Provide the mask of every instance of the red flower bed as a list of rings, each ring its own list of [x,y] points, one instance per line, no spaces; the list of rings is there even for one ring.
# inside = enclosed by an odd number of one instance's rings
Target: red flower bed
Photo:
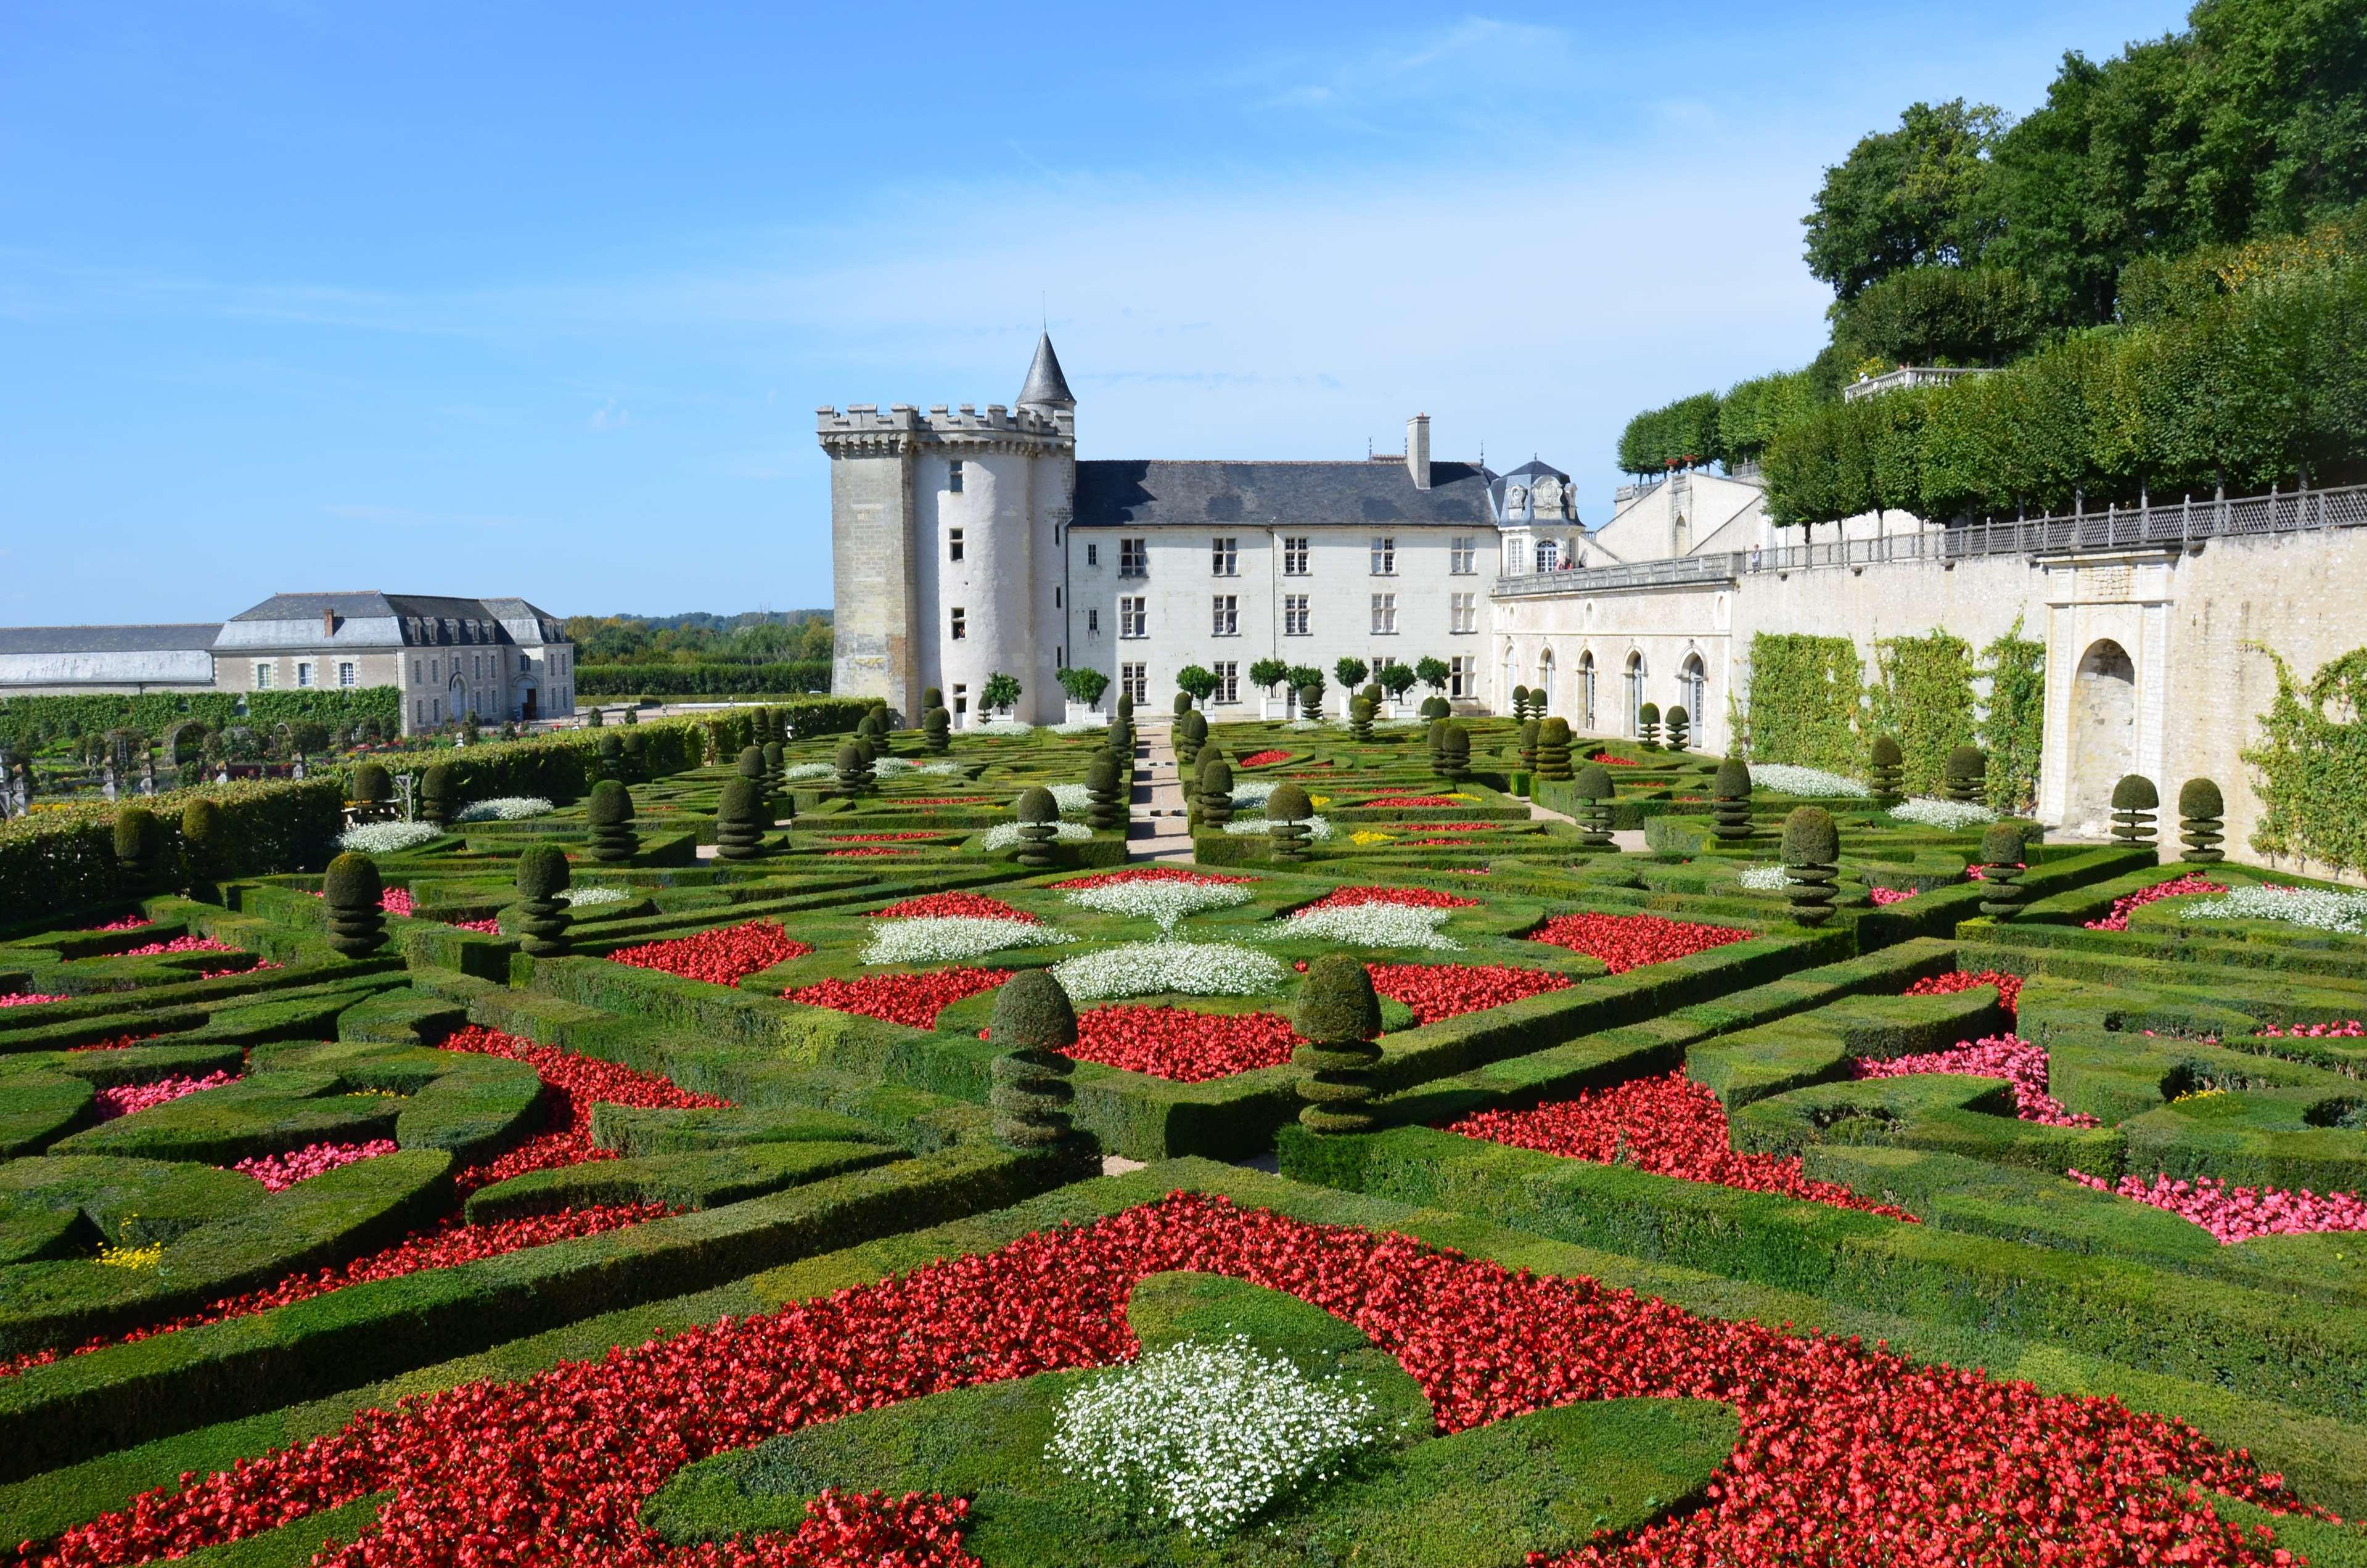
[[[1078,1043],[1067,1053],[1073,1058],[1184,1083],[1201,1083],[1285,1062],[1297,1040],[1285,1017],[1269,1013],[1231,1015],[1201,1013],[1172,1006],[1113,1006],[1086,1010],[1078,1016]]]
[[[238,1161],[232,1168],[255,1177],[268,1190],[276,1192],[345,1165],[398,1152],[398,1144],[391,1139],[376,1139],[359,1143],[314,1143],[285,1153],[253,1157]]]
[[[1469,803],[1446,795],[1387,795],[1369,799],[1360,803],[1360,808],[1390,809],[1423,809],[1448,808]]]
[[[1570,977],[1548,971],[1498,965],[1436,964],[1368,962],[1366,967],[1377,994],[1410,1006],[1420,1024],[1501,1006],[1572,984]]]
[[[1261,767],[1289,760],[1295,755],[1286,751],[1271,749],[1254,753],[1241,758],[1236,766],[1242,768]]]
[[[1257,883],[1262,879],[1252,876],[1219,875],[1190,870],[1178,867],[1154,864],[1070,879],[1051,885],[1059,892],[1075,892],[1105,886],[1154,881],[1176,881],[1195,885],[1245,885]]]
[[[1697,923],[1676,921],[1648,914],[1620,915],[1580,913],[1552,916],[1529,938],[1574,950],[1602,960],[1614,974],[1750,939],[1748,931]]]
[[[848,980],[832,979],[784,993],[785,999],[923,1028],[932,1028],[940,1010],[968,996],[1000,985],[1010,977],[1011,971],[962,967],[918,973],[877,973]]]
[[[1436,823],[1415,823],[1400,824],[1404,831],[1419,832],[1466,834],[1495,831],[1503,824],[1485,822],[1440,822]]]
[[[738,926],[621,949],[608,955],[611,961],[725,985],[736,985],[741,979],[777,963],[811,952],[810,946],[790,939],[777,921],[754,920]]]
[[[1429,908],[1478,907],[1478,900],[1429,889],[1363,885],[1337,889],[1320,900],[1303,907],[1308,910],[1383,904]]]
[[[590,1142],[592,1107],[602,1102],[645,1108],[723,1108],[732,1101],[681,1088],[665,1077],[528,1040],[480,1026],[469,1024],[438,1041],[438,1049],[501,1056],[531,1065],[544,1083],[550,1129],[485,1164],[457,1174],[455,1179],[463,1195],[528,1172],[617,1157]]]
[[[1681,1396],[1732,1402],[1740,1418],[1738,1447],[1697,1509],[1565,1560],[1746,1568],[1803,1563],[2062,1562],[2112,1568],[2176,1560],[2250,1568],[2275,1561],[2272,1543],[2217,1518],[2201,1494],[2216,1491],[2287,1510],[2300,1505],[2246,1455],[2221,1451],[2186,1424],[1907,1358],[1858,1341],[1713,1320],[1583,1278],[1537,1277],[1390,1235],[1308,1223],[1195,1195],[1180,1194],[1085,1226],[1059,1228],[859,1288],[566,1363],[515,1382],[473,1383],[359,1414],[340,1429],[140,1500],[20,1556],[46,1568],[111,1568],[249,1536],[382,1490],[393,1495],[359,1541],[323,1553],[334,1568],[385,1564],[959,1564],[960,1506],[929,1499],[821,1498],[798,1530],[716,1550],[670,1551],[634,1523],[640,1503],[686,1464],[771,1436],[946,1389],[1119,1361],[1138,1347],[1121,1314],[1137,1281],[1175,1268],[1224,1273],[1294,1294],[1359,1326],[1416,1379],[1449,1434],[1574,1401]]]
[[[1998,989],[2002,1007],[2009,1015],[2017,1013],[2019,994],[2024,977],[1995,971],[1952,971],[1917,981],[1901,994],[1908,995],[1952,994],[1988,984]]]
[[[204,1090],[222,1086],[236,1080],[228,1072],[218,1070],[203,1076],[177,1075],[145,1083],[119,1085],[98,1089],[95,1097],[95,1112],[100,1120],[108,1120],[142,1111]]]
[[[78,1053],[124,1049],[142,1043],[155,1037],[149,1035],[127,1035],[90,1044],[66,1048],[69,1053]]]
[[[497,917],[487,917],[482,919],[470,921],[454,921],[448,923],[454,929],[486,935],[501,935],[501,928]]]
[[[1443,846],[1463,848],[1470,847],[1467,840],[1451,837],[1436,836],[1395,841],[1393,847],[1401,848],[1422,846]]]
[[[1527,1110],[1480,1112],[1448,1128],[1458,1134],[1599,1164],[1623,1164],[1656,1175],[1784,1196],[1908,1221],[1913,1218],[1893,1206],[1861,1198],[1844,1186],[1805,1178],[1800,1158],[1739,1153],[1729,1147],[1727,1112],[1712,1092],[1679,1072],[1629,1082]]]
[[[904,831],[824,835],[829,841],[836,843],[886,843],[936,839],[943,835],[928,831]]]
[[[889,802],[898,806],[974,805],[986,803],[990,798],[981,796],[963,796],[959,797],[895,797]]]
[[[1923,1074],[1941,1074],[2002,1078],[2010,1085],[2019,1119],[2056,1127],[2092,1129],[2101,1123],[2090,1114],[2070,1112],[2049,1093],[2048,1058],[2044,1048],[2010,1034],[1960,1043],[1946,1050],[1883,1060],[1857,1058],[1852,1062],[1853,1076],[1862,1079]]]
[[[2137,908],[2169,898],[2197,894],[2227,892],[2227,886],[2212,881],[2199,873],[2187,873],[2174,880],[2141,890],[2115,900],[2109,914],[2101,919],[2084,923],[2087,929],[2122,932],[2127,928],[2130,915]],[[1968,874],[1977,875],[1975,868],[1968,868]]]
[[[881,846],[862,847],[825,850],[824,858],[908,858],[917,855],[918,851],[911,849]]]
[[[969,917],[1008,919],[1031,924],[1038,923],[1037,917],[991,897],[967,892],[949,892],[910,898],[872,912],[871,918],[938,917]]]
[[[1588,760],[1597,764],[1616,767],[1633,767],[1641,765],[1638,759],[1621,757],[1606,752],[1598,752],[1589,756]]]

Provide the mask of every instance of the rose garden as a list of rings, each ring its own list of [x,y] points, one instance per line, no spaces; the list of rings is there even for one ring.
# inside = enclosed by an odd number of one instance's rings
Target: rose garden
[[[2227,860],[2213,781],[2124,779],[2112,843],[2064,844],[1986,803],[1981,754],[1962,747],[1931,797],[1908,798],[1883,736],[1848,776],[1573,736],[1560,718],[1300,721],[1207,726],[1204,717],[890,731],[881,710],[828,698],[474,746],[339,769],[43,813],[0,827],[0,1546],[9,1563],[1261,1564],[2367,1562],[2367,894]],[[1172,757],[1190,807],[1190,858],[1128,859],[1133,802]]]

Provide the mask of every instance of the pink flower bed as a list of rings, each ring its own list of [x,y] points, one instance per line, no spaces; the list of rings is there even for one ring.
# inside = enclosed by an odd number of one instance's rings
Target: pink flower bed
[[[2149,1183],[2133,1176],[2124,1176],[2115,1185],[2073,1169],[2066,1174],[2080,1185],[2158,1208],[2201,1226],[2224,1246],[2273,1234],[2300,1234],[2367,1230],[2367,1200],[2357,1191],[2317,1195],[2307,1189],[2227,1187],[2221,1179],[2204,1176],[2181,1181],[2158,1174]]]
[[[1080,892],[1105,886],[1160,881],[1172,881],[1202,886],[1254,884],[1261,880],[1257,877],[1210,874],[1166,865],[1150,865],[1070,879],[1051,885],[1059,892]]]
[[[153,943],[99,957],[142,957],[196,951],[232,952],[240,950],[208,936],[187,935],[166,941]]]
[[[2352,1019],[2337,1023],[2305,1025],[2296,1025],[2290,1028],[2269,1026],[2259,1031],[2260,1038],[2361,1038],[2367,1035],[2367,1026],[2362,1026],[2361,1020]]]
[[[111,922],[89,928],[90,932],[98,933],[115,932],[143,928],[153,923],[150,918],[139,914],[130,914]]]
[[[235,1081],[234,1076],[226,1071],[218,1070],[202,1077],[183,1075],[165,1078],[148,1083],[114,1085],[97,1090],[95,1108],[101,1121],[138,1113],[200,1091],[218,1087]]]
[[[233,1169],[254,1176],[270,1191],[279,1191],[310,1178],[359,1161],[398,1152],[398,1144],[391,1140],[379,1139],[357,1144],[318,1143],[280,1155],[253,1157],[237,1162]]]
[[[1880,907],[1905,901],[1917,895],[1913,890],[1900,890],[1876,885],[1869,889],[1870,898],[1874,905]]]
[[[2225,885],[2214,882],[2198,873],[2188,873],[2174,880],[2123,896],[2115,900],[2109,914],[2101,919],[2084,923],[2088,930],[2122,931],[2127,928],[2130,915],[2137,908],[2169,898],[2207,893],[2225,893],[2229,890]]]
[[[2068,1112],[2048,1091],[2048,1059],[2044,1049],[2011,1034],[1961,1043],[1946,1050],[1884,1060],[1859,1058],[1852,1062],[1853,1076],[1861,1080],[1923,1074],[1960,1074],[2006,1079],[2012,1089],[2018,1119],[2045,1125],[2068,1128],[2094,1128],[2101,1124],[2091,1114]]]
[[[41,994],[26,992],[0,994],[0,1008],[37,1005],[65,1000],[66,996],[61,994]]]

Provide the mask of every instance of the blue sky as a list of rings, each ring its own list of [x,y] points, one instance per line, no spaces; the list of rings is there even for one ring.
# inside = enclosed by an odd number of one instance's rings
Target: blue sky
[[[2182,6],[2136,3],[1499,7],[1465,14],[1401,5],[977,7],[239,4],[0,1],[0,623],[214,619],[284,588],[524,594],[560,614],[803,608],[829,602],[827,472],[811,436],[818,404],[1010,401],[1045,312],[1077,394],[1083,456],[1330,458],[1399,446],[1406,415],[1431,413],[1437,453],[1512,465],[1539,453],[1577,476],[1590,517],[1606,509],[1617,429],[1637,407],[1807,358],[1820,344],[1826,292],[1801,267],[1799,222],[1825,166],[1912,99],[1966,96],[2028,109],[2068,47],[2100,53],[2181,25]]]

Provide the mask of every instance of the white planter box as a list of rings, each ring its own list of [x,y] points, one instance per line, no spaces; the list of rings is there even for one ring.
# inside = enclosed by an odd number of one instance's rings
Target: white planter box
[[[1080,704],[1071,699],[1065,703],[1064,722],[1070,723],[1097,722],[1107,723],[1108,716],[1098,708]]]

